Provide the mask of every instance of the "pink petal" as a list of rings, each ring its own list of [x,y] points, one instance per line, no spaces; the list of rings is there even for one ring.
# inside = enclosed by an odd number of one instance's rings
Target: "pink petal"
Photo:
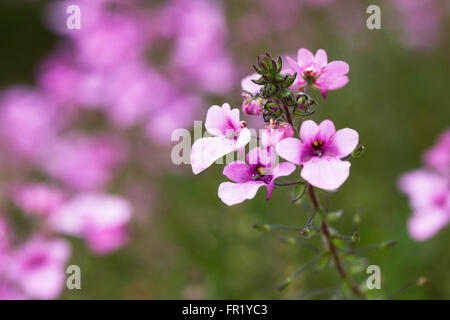
[[[301,141],[299,139],[293,138],[286,138],[281,141],[277,144],[276,149],[277,152],[280,156],[288,161],[298,165],[302,164],[301,158],[302,154],[303,145]]]
[[[231,180],[238,183],[242,183],[247,182],[252,180],[252,177],[249,166],[244,162],[242,161],[236,161],[234,162],[229,164],[224,167],[223,174]]]
[[[309,144],[313,142],[316,138],[320,130],[318,125],[312,120],[307,120],[302,123],[300,130],[300,137],[305,144]]]
[[[303,72],[303,69],[299,67],[299,66],[296,61],[291,58],[288,56],[286,56],[286,59],[289,64],[294,72]],[[299,77],[298,75],[297,79]]]
[[[231,110],[229,104],[225,103],[220,107],[216,105],[211,106],[208,110],[205,123],[205,127],[209,133],[216,136],[227,135],[229,132],[226,131],[240,129],[239,113],[239,109],[236,108]]]
[[[259,79],[260,76],[256,73],[253,74],[248,76],[243,79],[242,78],[241,85],[242,90],[244,90],[249,92],[252,94],[254,94],[259,93],[261,86],[256,84],[250,80],[255,80]]]
[[[323,120],[319,125],[319,131],[318,138],[325,142],[326,141],[330,139],[336,132],[336,130],[333,122],[329,120]]]
[[[350,162],[341,160],[336,158],[326,157],[313,157],[311,160],[304,163],[303,168],[301,172],[301,176],[312,185],[321,189],[328,190],[334,190],[340,187],[345,181],[349,175]]]
[[[314,59],[314,56],[308,49],[302,48],[298,50],[297,57],[297,62],[299,67],[304,69],[305,68],[306,68],[312,64]]]
[[[351,153],[356,147],[358,143],[359,139],[359,135],[355,130],[348,128],[343,128],[345,129],[338,130],[332,138],[331,144],[336,148],[338,158],[339,157],[345,157]]]
[[[276,154],[275,149],[271,147],[267,148],[260,149],[259,147],[255,147],[249,151],[246,157],[247,163],[250,164],[260,164],[266,167],[270,167],[272,164],[276,162]]]
[[[412,216],[408,222],[408,229],[410,234],[414,239],[418,241],[422,241],[426,240],[431,237],[444,227],[449,223],[450,217],[446,215],[444,211],[440,210],[427,209],[416,213]]]
[[[236,150],[241,148],[247,145],[251,139],[251,133],[249,129],[247,128],[243,128],[239,134],[239,136],[236,142],[235,147]],[[237,110],[236,108],[235,110]]]
[[[193,144],[191,151],[191,163],[192,169],[194,174],[197,174],[204,170],[214,163],[218,159],[227,154],[235,150],[236,150],[236,144],[233,139],[228,139],[224,137],[208,137],[199,139]]]
[[[447,190],[447,181],[445,177],[440,175],[429,172],[425,170],[414,170],[403,175],[399,181],[399,188],[410,197],[411,206],[415,209],[419,210],[426,208],[433,207],[434,200],[443,190]]]
[[[349,71],[349,66],[346,62],[342,61],[332,61],[324,67],[324,76],[328,79],[333,81],[338,78],[348,73]]]
[[[328,90],[336,90],[343,87],[349,82],[349,78],[347,76],[343,76],[339,78],[338,78],[328,85]]]
[[[318,68],[321,68],[327,65],[328,62],[327,58],[327,54],[325,50],[321,49],[317,50],[314,60],[315,63]]]
[[[225,182],[220,184],[218,191],[218,195],[221,200],[226,204],[230,206],[240,203],[248,199],[254,198],[258,190],[261,186],[266,185],[261,181],[252,181],[254,182],[241,183],[237,183]]]
[[[272,170],[273,178],[274,179],[281,176],[288,176],[293,172],[295,171],[296,167],[294,164],[287,162],[284,162],[280,163]]]

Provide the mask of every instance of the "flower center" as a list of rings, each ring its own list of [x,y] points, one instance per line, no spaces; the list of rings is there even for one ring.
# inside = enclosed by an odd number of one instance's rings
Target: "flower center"
[[[318,150],[323,146],[323,141],[321,140],[317,140],[313,142],[312,145],[313,149],[317,151]]]
[[[257,169],[257,171],[259,175],[263,175],[267,174],[267,172],[266,168],[265,168],[261,166],[260,165]]]
[[[319,157],[322,156],[322,151],[321,149],[324,143],[322,140],[315,140],[312,144],[312,148],[314,151]]]
[[[262,166],[258,166],[255,171],[256,171],[252,176],[252,178],[256,181],[262,181],[267,184],[270,183],[273,178],[273,176],[269,174],[267,168],[266,168]]]

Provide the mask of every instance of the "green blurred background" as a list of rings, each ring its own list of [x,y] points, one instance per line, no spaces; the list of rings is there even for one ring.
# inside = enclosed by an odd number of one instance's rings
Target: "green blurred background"
[[[382,29],[370,31],[365,27],[365,11],[355,16],[357,29],[345,36],[335,28],[332,9],[304,8],[302,23],[283,30],[275,30],[257,41],[246,43],[239,40],[243,31],[236,22],[239,16],[254,8],[254,3],[234,0],[224,2],[230,27],[229,43],[242,77],[252,72],[251,66],[257,54],[268,52],[274,55],[294,54],[300,46],[312,49],[323,48],[328,52],[329,60],[344,60],[350,64],[350,83],[342,89],[329,93],[326,100],[319,98],[319,107],[313,120],[333,119],[337,128],[348,127],[356,129],[366,147],[365,155],[352,161],[351,176],[338,193],[331,196],[331,210],[344,209],[344,216],[337,225],[343,233],[351,233],[351,220],[355,211],[361,208],[360,247],[392,239],[399,240],[397,246],[367,254],[371,264],[379,265],[382,273],[382,291],[386,296],[422,275],[429,279],[427,286],[408,291],[400,298],[419,299],[450,299],[450,258],[448,254],[450,235],[449,227],[424,243],[414,242],[407,233],[406,223],[411,211],[406,197],[399,193],[396,183],[402,173],[421,166],[421,155],[449,125],[450,77],[450,44],[447,36],[436,49],[423,51],[409,48],[402,43],[400,34],[394,30],[395,12],[383,12]],[[195,177],[188,166],[167,170],[153,184],[159,188],[153,207],[147,218],[134,225],[132,240],[128,246],[106,257],[90,255],[81,241],[73,240],[74,247],[71,262],[80,265],[82,272],[82,291],[64,291],[62,299],[98,298],[103,299],[262,299],[298,298],[314,289],[330,287],[338,282],[337,274],[332,268],[319,272],[308,271],[297,278],[292,286],[280,293],[275,287],[313,255],[304,247],[280,243],[283,232],[261,233],[250,228],[253,223],[304,225],[308,214],[301,206],[292,205],[286,190],[276,190],[270,201],[266,201],[264,192],[260,192],[255,199],[233,207],[227,207],[217,198],[217,186],[224,180],[221,165],[216,165]],[[30,1],[21,5],[0,5],[0,86],[21,82],[32,83],[36,64],[53,49],[59,39],[47,31],[42,20],[43,4]],[[227,101],[212,97],[210,103],[230,102],[234,107],[241,104],[239,81]],[[363,272],[355,277],[362,282],[368,276]],[[448,34],[448,20],[443,31]]]

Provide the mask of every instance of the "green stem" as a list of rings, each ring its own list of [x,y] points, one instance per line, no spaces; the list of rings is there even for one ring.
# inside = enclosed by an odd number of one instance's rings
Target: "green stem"
[[[352,291],[357,297],[364,299],[365,297],[359,287],[355,284],[353,280],[346,272],[342,265],[341,260],[336,248],[332,242],[331,237],[332,239],[329,229],[328,225],[326,221],[326,217],[324,217],[321,228],[321,231],[324,236],[327,246],[331,254],[336,268],[342,280],[349,283]],[[312,185],[308,185],[308,194],[314,207],[317,211],[320,210],[320,204],[314,188]]]

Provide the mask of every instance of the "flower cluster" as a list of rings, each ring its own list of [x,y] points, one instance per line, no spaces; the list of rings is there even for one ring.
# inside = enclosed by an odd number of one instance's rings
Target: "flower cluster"
[[[364,298],[365,294],[344,268],[344,263],[356,262],[363,263],[359,258],[352,256],[353,248],[349,246],[346,256],[342,257],[337,248],[337,241],[357,242],[360,236],[356,230],[351,236],[344,236],[328,225],[330,217],[327,207],[321,205],[317,189],[327,191],[337,190],[349,177],[351,163],[347,160],[351,156],[358,156],[365,150],[363,145],[358,146],[359,136],[355,130],[347,128],[336,130],[334,123],[330,120],[323,120],[318,124],[312,120],[302,119],[314,113],[317,102],[306,92],[310,88],[318,90],[325,99],[328,90],[335,90],[344,86],[348,83],[349,66],[344,61],[335,61],[328,63],[326,52],[320,48],[314,56],[309,50],[303,48],[298,51],[298,58],[296,62],[287,56],[286,60],[290,63],[290,68],[283,68],[283,58],[275,60],[268,54],[257,57],[257,63],[253,66],[256,73],[244,78],[241,83],[243,92],[242,110],[247,115],[260,116],[266,125],[257,132],[248,128],[246,122],[240,120],[239,109],[231,109],[229,104],[211,106],[206,117],[205,127],[211,136],[198,139],[191,147],[191,164],[194,174],[198,174],[224,156],[229,160],[229,155],[237,153],[239,159],[227,163],[222,173],[233,182],[222,182],[218,189],[218,196],[226,205],[231,206],[255,197],[259,189],[265,187],[268,200],[276,188],[294,186],[292,202],[299,202],[304,195],[309,196],[312,212],[305,227],[301,228],[293,226],[255,224],[253,228],[263,231],[277,229],[298,231],[301,238],[311,238],[318,234],[323,236],[326,249],[279,285],[279,290],[286,288],[299,273],[320,261],[332,261],[344,283],[348,286],[354,297]],[[300,180],[286,182],[280,179],[292,175],[298,167],[300,171]],[[392,241],[372,246],[372,248],[384,248],[396,243]],[[245,157],[247,143],[251,146]],[[252,145],[255,139],[260,145]],[[288,162],[280,162],[280,157]]]
[[[438,140],[435,146],[425,153],[424,158],[425,168],[418,169],[405,174],[399,179],[399,188],[409,197],[411,206],[413,210],[413,214],[409,221],[408,226],[409,232],[412,237],[419,241],[423,241],[431,237],[450,222],[450,129],[447,129]]]
[[[281,176],[287,176],[294,172],[297,165],[301,167],[301,177],[311,185],[324,190],[334,190],[340,187],[349,176],[350,162],[341,160],[353,152],[358,143],[358,134],[355,130],[347,128],[336,131],[333,121],[325,120],[318,124],[311,120],[302,122],[298,133],[299,137],[295,138],[295,118],[312,114],[311,106],[317,103],[305,93],[308,87],[315,88],[325,97],[328,90],[333,90],[343,87],[348,81],[347,74],[349,70],[348,64],[342,61],[327,62],[327,53],[321,49],[314,55],[308,50],[303,48],[298,51],[297,62],[286,56],[291,68],[283,69],[282,59],[274,60],[268,55],[258,57],[257,64],[253,67],[257,73],[242,79],[243,98],[242,111],[248,115],[262,115],[267,124],[258,137],[263,150],[258,147],[250,150],[246,157],[247,163],[239,160],[225,166],[223,174],[236,183],[225,182],[219,186],[219,196],[226,205],[233,205],[254,197],[260,186],[267,187],[267,199],[274,189],[274,180]],[[250,132],[245,123],[239,120],[239,109],[231,109],[227,103],[222,106],[212,106],[208,111],[205,124],[207,131],[215,137],[200,138],[192,145],[191,162],[193,172],[197,174],[228,153],[238,151],[242,155],[251,138]],[[276,164],[277,155],[290,162]]]

